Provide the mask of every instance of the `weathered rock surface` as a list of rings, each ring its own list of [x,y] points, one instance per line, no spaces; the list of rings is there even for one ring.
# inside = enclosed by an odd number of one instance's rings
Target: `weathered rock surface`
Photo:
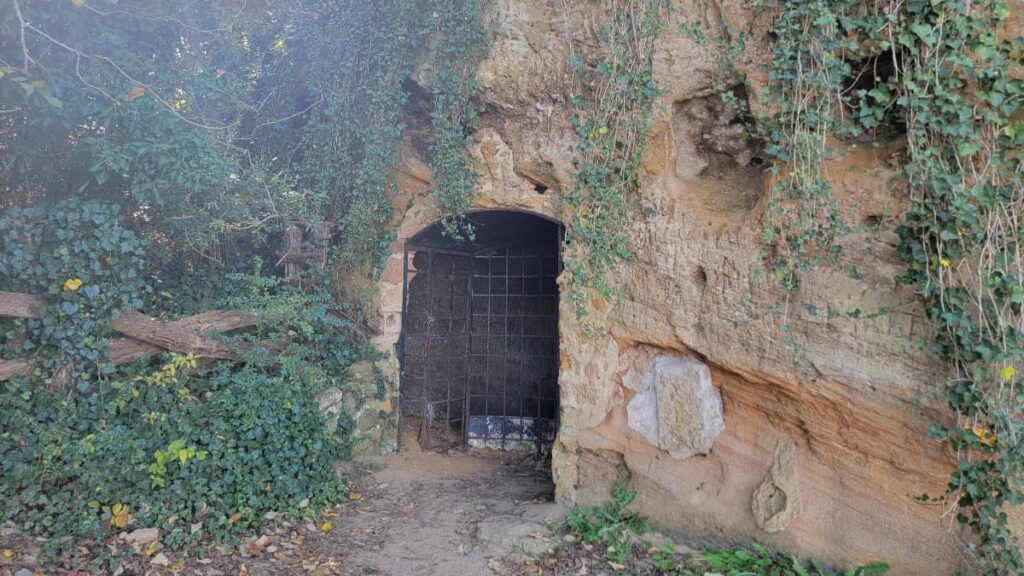
[[[797,479],[797,468],[796,447],[793,442],[787,440],[779,442],[775,452],[772,465],[766,478],[754,492],[751,505],[755,521],[759,528],[769,533],[781,532],[798,517],[800,508],[799,491]]]
[[[704,455],[711,451],[714,440],[725,428],[720,394],[711,382],[710,370],[703,363],[691,358],[659,355],[650,362],[650,371],[642,375],[633,377],[640,383],[634,383],[636,395],[629,401],[626,408],[628,426],[640,434],[651,444],[667,452],[674,458],[682,459],[699,454]]]
[[[561,426],[552,465],[560,499],[588,505],[606,500],[612,482],[626,481],[641,493],[636,505],[661,527],[691,536],[750,539],[842,566],[885,560],[896,574],[950,575],[962,566],[961,542],[939,508],[916,500],[914,495],[942,493],[956,457],[928,436],[928,422],[947,418],[939,403],[928,395],[932,383],[945,378],[941,365],[919,344],[931,335],[931,326],[910,290],[894,281],[903,268],[892,231],[910,200],[895,184],[903,141],[880,147],[835,143],[835,153],[823,168],[846,222],[881,224],[843,238],[843,265],[816,269],[804,275],[798,301],[761,282],[760,238],[769,176],[760,166],[758,146],[742,140],[738,124],[716,94],[715,54],[677,32],[681,21],[696,19],[712,33],[725,27],[753,32],[737,63],[747,76],[743,90],[752,95],[762,90],[771,47],[764,20],[739,0],[673,0],[674,8],[654,54],[655,78],[665,92],[654,108],[641,195],[651,214],[632,223],[636,262],[623,268],[624,300],[612,307],[596,299],[589,318],[607,326],[608,334],[594,338],[582,332],[569,305],[560,308]],[[518,209],[562,219],[564,195],[571,185],[573,147],[567,38],[593,43],[594,11],[590,3],[552,3],[539,0],[494,0],[487,16],[495,42],[478,75],[484,87],[481,116],[469,150],[481,175],[476,207]],[[399,173],[401,197],[397,239],[375,293],[377,346],[391,352],[401,332],[401,242],[438,219],[428,194],[430,174],[412,147],[406,147]]]

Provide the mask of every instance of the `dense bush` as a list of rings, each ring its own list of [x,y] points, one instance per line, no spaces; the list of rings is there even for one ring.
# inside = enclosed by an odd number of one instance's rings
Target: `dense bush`
[[[312,514],[334,501],[344,484],[332,467],[337,459],[349,455],[350,430],[330,431],[316,398],[328,388],[343,389],[354,406],[379,390],[350,387],[345,376],[353,363],[374,356],[325,289],[299,290],[264,272],[257,258],[246,272],[207,274],[204,280],[145,265],[142,242],[122,222],[117,206],[72,200],[49,207],[13,209],[0,216],[0,268],[4,273],[0,290],[19,290],[43,296],[42,318],[35,321],[4,321],[5,356],[34,359],[40,368],[28,376],[0,383],[0,518],[13,522],[28,534],[45,536],[49,554],[71,554],[86,541],[97,541],[119,531],[145,527],[160,528],[160,546],[178,547],[207,538],[219,540],[258,529],[268,511],[294,515]],[[125,311],[142,307],[170,319],[212,309],[250,311],[260,320],[253,328],[221,337],[244,361],[200,364],[194,357],[174,354],[115,367],[105,357],[109,321]],[[77,366],[67,387],[56,386],[47,379],[55,367],[70,360]],[[157,290],[148,287],[163,276]]]
[[[0,401],[6,424],[0,436],[0,514],[34,535],[100,538],[110,530],[141,527],[160,527],[163,544],[176,546],[205,535],[219,537],[260,526],[266,511],[297,512],[306,507],[313,511],[329,503],[339,493],[340,482],[331,465],[341,446],[326,429],[324,418],[305,382],[251,368],[218,367],[190,377],[195,361],[186,357],[177,357],[150,376],[113,380],[98,393],[67,398],[23,379],[6,383]]]
[[[45,302],[39,319],[0,324],[7,329],[0,335],[0,342],[7,355],[38,356],[42,368],[52,372],[64,363],[74,366],[73,374],[80,389],[85,391],[103,374],[113,370],[106,362],[105,332],[107,323],[122,312],[139,308],[147,289],[142,276],[145,264],[144,242],[121,222],[119,207],[101,202],[70,200],[53,205],[23,209],[13,208],[0,215],[0,289],[25,292],[42,296]]]

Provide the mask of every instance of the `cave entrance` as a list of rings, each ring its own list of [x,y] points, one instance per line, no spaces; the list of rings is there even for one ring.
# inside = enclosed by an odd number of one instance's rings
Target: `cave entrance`
[[[444,451],[472,447],[486,447],[504,450],[548,450],[556,435],[558,419],[558,316],[559,294],[556,279],[561,270],[560,249],[564,232],[559,223],[531,213],[490,209],[466,215],[473,228],[473,239],[455,239],[446,235],[440,222],[423,230],[405,242],[404,255],[402,330],[399,342],[401,417],[407,421],[403,427],[418,426],[420,446],[428,450]]]

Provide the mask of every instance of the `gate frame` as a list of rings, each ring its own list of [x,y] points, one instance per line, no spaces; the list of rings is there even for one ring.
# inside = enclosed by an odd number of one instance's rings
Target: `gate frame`
[[[401,319],[401,327],[398,343],[399,376],[398,397],[399,428],[405,416],[402,406],[403,382],[405,378],[406,358],[407,317],[409,301],[410,252],[428,252],[428,278],[432,273],[432,261],[434,253],[470,258],[470,272],[467,279],[468,287],[465,361],[467,376],[463,392],[462,439],[461,449],[466,450],[469,445],[470,389],[468,374],[471,350],[474,293],[473,288],[474,270],[473,265],[474,259],[487,253],[522,245],[520,241],[482,248],[476,251],[464,251],[429,247],[415,243],[416,234],[403,242],[403,265]],[[530,211],[522,210],[498,210],[492,211],[522,213],[546,220],[556,225],[556,263],[555,278],[557,287],[557,279],[564,270],[562,255],[565,243],[565,226],[556,219]],[[557,432],[560,428],[561,389],[556,368],[556,389],[553,420]],[[451,385],[449,381],[445,426],[450,425]],[[419,440],[423,449],[430,450],[430,433],[428,429]],[[557,293],[556,320],[560,315],[562,294],[559,286]],[[535,441],[538,454],[542,452],[544,441],[538,433]],[[425,381],[424,412],[430,403]],[[555,333],[556,344],[561,347],[560,326]],[[436,222],[421,229],[420,233],[440,224]],[[504,450],[506,439],[503,432],[502,445]],[[506,255],[506,279],[508,272]],[[538,395],[538,413],[540,408]],[[555,359],[557,365],[557,349]],[[539,425],[539,417],[535,425]]]

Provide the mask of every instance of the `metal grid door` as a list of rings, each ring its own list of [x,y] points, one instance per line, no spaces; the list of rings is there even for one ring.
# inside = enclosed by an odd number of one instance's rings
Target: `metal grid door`
[[[558,421],[558,319],[561,228],[554,224],[513,215],[503,226],[497,217],[478,216],[480,227],[476,241],[456,241],[445,238],[438,230],[428,229],[406,244],[404,258],[402,329],[399,345],[401,417],[418,419],[420,445],[427,450],[444,450],[474,446],[501,449],[536,449],[539,453],[554,442]]]
[[[467,391],[468,427],[467,440],[470,445],[501,449],[535,447],[539,451],[554,440],[558,416],[558,289],[556,279],[560,268],[557,245],[528,247],[518,246],[473,256],[472,295],[469,360],[469,387]]]
[[[471,257],[463,254],[421,250],[414,252],[411,261],[408,249],[405,256],[406,270],[402,342],[402,388],[411,392],[401,395],[402,413],[421,416],[420,440],[424,449],[449,449],[465,446],[465,392],[467,385]],[[416,306],[408,306],[410,300]]]

